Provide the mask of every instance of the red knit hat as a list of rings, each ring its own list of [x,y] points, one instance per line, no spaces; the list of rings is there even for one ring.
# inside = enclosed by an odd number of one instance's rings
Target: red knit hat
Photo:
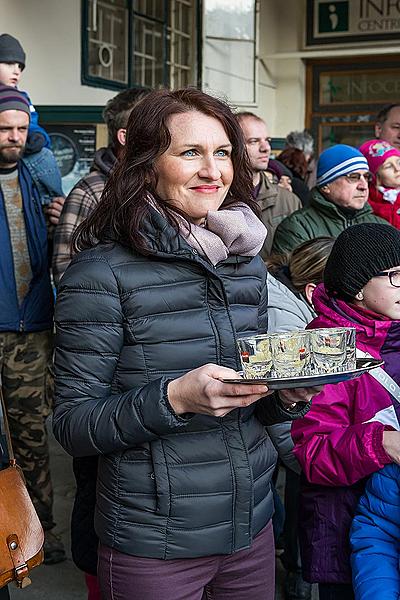
[[[393,147],[388,142],[378,139],[373,139],[366,142],[360,146],[359,151],[366,157],[370,169],[374,176],[381,166],[389,157],[394,156],[400,157],[400,151]]]

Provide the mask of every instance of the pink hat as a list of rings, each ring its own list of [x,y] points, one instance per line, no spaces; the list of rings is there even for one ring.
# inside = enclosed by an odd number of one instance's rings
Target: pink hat
[[[377,139],[373,139],[366,142],[360,146],[359,150],[364,155],[368,162],[369,167],[374,176],[377,172],[386,159],[392,156],[400,157],[400,151],[393,147],[388,142]]]

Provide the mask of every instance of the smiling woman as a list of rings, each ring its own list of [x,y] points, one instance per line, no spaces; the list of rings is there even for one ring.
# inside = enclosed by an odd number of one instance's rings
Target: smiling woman
[[[314,389],[287,390],[273,396],[263,384],[247,386],[224,383],[222,379],[237,378],[240,362],[236,345],[237,335],[267,331],[267,270],[258,254],[267,232],[257,216],[252,194],[252,179],[240,125],[227,105],[196,89],[154,91],[135,106],[128,121],[125,152],[109,180],[100,203],[78,231],[74,242],[84,251],[77,255],[60,282],[56,318],[58,337],[56,356],[57,399],[54,414],[54,433],[65,448],[74,456],[99,455],[96,530],[100,539],[99,578],[103,598],[130,599],[133,588],[141,600],[200,600],[206,588],[216,600],[271,600],[274,596],[274,558],[271,521],[273,502],[270,485],[276,454],[264,425],[295,419],[306,413]]]
[[[196,224],[204,223],[209,210],[218,211],[228,192],[233,179],[233,166],[231,158],[232,146],[228,137],[221,123],[214,118],[196,111],[186,113],[173,115],[169,121],[169,129],[171,137],[171,144],[164,154],[156,161],[156,169],[158,176],[156,191],[164,200],[169,200],[172,205],[186,212]],[[189,140],[196,140],[193,144]]]
[[[177,215],[182,215],[191,223],[202,223],[208,210],[217,211],[220,207],[227,208],[239,202],[248,206],[247,213],[257,214],[258,208],[252,197],[252,178],[242,134],[229,107],[215,98],[194,89],[189,88],[172,92],[164,90],[149,94],[146,103],[139,103],[139,108],[131,113],[129,122],[124,156],[105,189],[102,205],[91,216],[74,238],[79,240],[79,249],[90,247],[94,241],[109,236],[111,231],[115,231],[118,239],[149,254],[149,247],[144,243],[139,224],[155,203],[172,225],[177,222]],[[197,209],[191,214],[194,205]]]

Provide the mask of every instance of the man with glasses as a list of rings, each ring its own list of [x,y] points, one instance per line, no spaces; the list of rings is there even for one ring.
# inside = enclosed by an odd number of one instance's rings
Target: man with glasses
[[[272,252],[278,254],[290,252],[303,242],[322,236],[336,237],[349,226],[365,222],[378,223],[386,223],[383,219],[373,214],[368,201],[369,190],[368,186],[371,176],[367,160],[358,149],[344,144],[339,144],[329,148],[320,154],[317,166],[317,180],[316,185],[311,192],[309,206],[297,211],[285,219],[277,228],[273,242]]]
[[[260,253],[264,259],[269,256],[275,231],[281,221],[301,207],[301,203],[298,197],[286,188],[271,181],[266,172],[270,167],[271,143],[266,123],[258,116],[250,112],[241,112],[236,115],[244,135],[251,168],[253,174],[254,196],[261,208],[261,218],[268,231],[264,245]]]

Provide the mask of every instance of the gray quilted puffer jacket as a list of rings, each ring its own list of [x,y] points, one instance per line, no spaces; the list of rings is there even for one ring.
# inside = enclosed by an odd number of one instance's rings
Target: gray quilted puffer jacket
[[[172,559],[231,553],[250,546],[253,538],[268,522],[274,512],[270,481],[277,454],[263,425],[295,418],[305,413],[305,408],[294,414],[283,410],[275,397],[270,396],[252,406],[231,412],[222,419],[193,413],[178,417],[169,406],[166,391],[169,380],[207,363],[214,363],[237,369],[241,368],[235,342],[238,333],[267,331],[267,302],[266,269],[260,258],[233,256],[214,267],[187,244],[160,215],[154,214],[143,229],[156,255],[142,256],[119,245],[101,245],[76,256],[61,281],[56,312],[57,339],[56,360],[56,402],[54,412],[54,433],[63,446],[72,456],[99,455],[95,527],[101,542],[122,552],[143,557]]]

